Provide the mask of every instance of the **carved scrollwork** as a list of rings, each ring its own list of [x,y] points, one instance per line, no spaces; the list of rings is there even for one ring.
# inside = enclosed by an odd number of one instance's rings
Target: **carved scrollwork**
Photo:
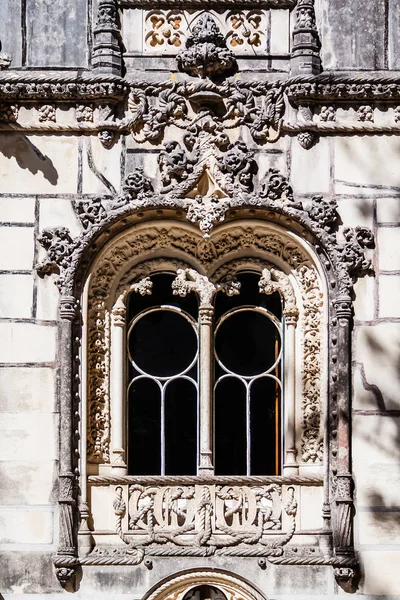
[[[267,294],[271,294],[275,292],[279,292],[284,300],[284,307],[283,314],[287,320],[296,322],[298,317],[299,313],[293,288],[287,275],[281,271],[271,268],[262,269],[262,276],[259,281],[259,286],[260,292]]]
[[[101,224],[106,217],[107,213],[102,203],[101,198],[93,198],[91,199],[82,199],[77,201],[75,205],[76,210],[84,230],[87,230],[96,225]]]
[[[224,130],[243,125],[247,126],[254,140],[258,142],[274,142],[280,137],[280,129],[285,107],[282,83],[276,82],[267,84],[259,83],[232,82],[221,85],[208,81],[201,80],[187,84],[177,83],[165,85],[132,86],[128,101],[128,105],[131,115],[128,120],[129,127],[135,139],[140,142],[145,140],[153,142],[160,139],[167,127],[173,125],[192,133],[195,141],[198,127],[202,117],[192,109],[192,104],[204,104],[205,113],[208,122],[213,121],[213,128],[218,127],[225,136],[225,145],[228,146],[229,140]],[[213,112],[210,116],[210,106]]]
[[[226,212],[231,205],[229,199],[219,198],[216,194],[204,199],[201,195],[197,195],[194,200],[187,203],[188,207],[187,212],[187,219],[192,222],[197,223],[198,221],[200,230],[204,233],[204,238],[208,238],[215,224],[223,222],[225,219]]]
[[[74,249],[75,244],[71,237],[68,229],[64,227],[59,227],[57,228],[43,230],[41,234],[38,238],[39,242],[47,252],[47,260],[37,265],[36,269],[39,275],[42,276],[52,273],[59,273],[61,269],[68,269],[69,259]]]
[[[203,555],[206,549],[208,554],[226,553],[230,547],[235,548],[235,555],[246,554],[246,547],[254,547],[253,555],[281,554],[283,548],[295,534],[297,506],[294,487],[289,487],[283,495],[282,486],[275,484],[259,486],[193,485],[182,484],[161,486],[145,486],[144,485],[117,486],[113,506],[116,519],[116,531],[123,542],[129,546],[130,551],[143,559],[146,551],[151,554],[152,546],[167,546],[163,554],[173,556],[180,548],[191,547],[191,555]],[[128,528],[124,530],[122,521],[127,510]],[[282,531],[284,514],[287,522],[287,531]]]

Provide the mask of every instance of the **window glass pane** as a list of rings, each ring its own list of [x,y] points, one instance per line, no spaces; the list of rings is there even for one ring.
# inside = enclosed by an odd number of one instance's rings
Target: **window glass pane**
[[[218,357],[228,371],[245,376],[252,376],[261,374],[272,368],[276,360],[275,350],[276,344],[280,345],[280,337],[276,326],[266,314],[258,312],[252,309],[246,309],[231,314],[221,323],[216,334],[215,350]]]
[[[181,378],[170,381],[165,389],[165,475],[195,475],[197,464],[197,393],[194,383]]]
[[[128,345],[130,358],[138,368],[145,372],[158,377],[167,377],[179,374],[187,369],[195,358],[197,350],[197,336],[192,324],[182,315],[167,309],[155,309],[139,317],[129,330]]]
[[[278,475],[280,470],[280,386],[275,380],[269,377],[262,377],[254,381],[251,386],[250,399],[251,465],[250,475]]]
[[[159,475],[161,471],[161,391],[156,382],[148,378],[143,378],[136,381],[130,386],[128,398],[128,473],[134,475]]]
[[[246,475],[246,391],[244,383],[238,379],[233,377],[228,377],[221,380],[217,385],[215,391],[215,471],[216,475]]]

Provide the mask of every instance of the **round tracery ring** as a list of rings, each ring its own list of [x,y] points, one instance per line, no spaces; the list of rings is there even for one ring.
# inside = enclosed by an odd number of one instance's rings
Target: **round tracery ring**
[[[197,324],[191,316],[177,307],[166,305],[162,305],[144,311],[135,317],[129,326],[128,335],[128,356],[134,368],[141,374],[156,378],[162,381],[185,374],[192,368],[196,361],[198,352],[197,331]],[[181,353],[175,351],[177,347],[185,350]]]
[[[246,379],[250,379],[256,376],[273,372],[280,360],[282,351],[281,334],[281,324],[271,312],[261,307],[245,306],[233,309],[223,315],[217,324],[215,332],[215,357],[221,367],[228,373],[238,375]]]

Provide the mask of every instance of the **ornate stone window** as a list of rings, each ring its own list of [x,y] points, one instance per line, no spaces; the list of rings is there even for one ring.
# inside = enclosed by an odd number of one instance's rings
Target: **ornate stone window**
[[[349,446],[349,348],[351,315],[351,285],[354,274],[369,268],[362,250],[371,243],[370,233],[363,229],[343,229],[344,242],[338,242],[334,233],[335,207],[318,197],[311,200],[306,210],[293,200],[289,185],[273,172],[262,195],[248,195],[239,209],[233,200],[191,199],[186,207],[180,199],[163,196],[119,196],[110,212],[93,203],[99,221],[73,242],[65,230],[45,231],[41,238],[49,259],[38,267],[42,274],[57,270],[61,289],[62,431],[60,478],[60,547],[55,560],[60,580],[68,580],[76,565],[137,564],[154,556],[250,556],[280,564],[332,564],[341,578],[349,577],[355,561],[351,538],[352,488]],[[167,387],[191,386],[191,432],[185,441],[191,448],[190,467],[181,467],[177,446],[162,449],[171,424],[160,406],[168,403]],[[159,389],[157,425],[154,436],[159,440],[154,471],[135,462],[138,450],[126,434],[140,436],[139,422],[146,417],[138,388],[146,378]],[[153,370],[154,364],[169,368],[160,342],[158,364],[145,355],[157,342],[154,331],[142,348],[138,340],[146,338],[146,327],[161,317],[187,331],[187,360],[174,371]],[[240,457],[227,466],[219,463],[221,439],[229,445],[223,415],[230,409],[233,435],[242,438]],[[229,351],[241,327],[243,340],[249,331],[248,318],[254,319],[256,359],[235,361],[237,353]],[[253,405],[257,403],[257,385],[267,387],[259,393],[275,405],[268,425],[268,415],[252,416]],[[272,436],[272,450],[253,450],[254,439],[261,439],[256,427]],[[159,301],[158,279],[166,277],[169,299]],[[75,537],[76,503],[80,511],[80,533]],[[223,390],[224,380],[243,387]],[[73,486],[79,473],[79,497]],[[268,460],[257,461],[259,453],[268,455]],[[80,215],[85,224],[89,206]],[[149,392],[141,390],[150,407]],[[174,398],[181,402],[182,391],[177,391]],[[197,202],[202,209],[192,217]],[[142,447],[153,445],[142,438]]]

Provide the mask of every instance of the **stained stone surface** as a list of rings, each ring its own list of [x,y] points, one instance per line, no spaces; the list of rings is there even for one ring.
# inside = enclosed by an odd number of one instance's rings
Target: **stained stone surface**
[[[28,0],[26,6],[26,16],[27,28],[26,32],[27,54],[27,65],[31,67],[86,67],[88,62],[87,35],[87,2],[83,0],[76,0],[71,4],[60,1],[52,2],[45,0]]]
[[[355,0],[350,3],[345,0],[330,0],[319,4],[323,7],[322,34],[323,38],[327,43],[323,52],[323,63],[325,69],[357,69],[362,70],[366,69],[375,70],[387,68],[387,53],[385,28],[386,2],[382,0],[374,0],[370,2],[364,2],[364,0]],[[392,10],[393,18],[396,12],[393,2]]]

